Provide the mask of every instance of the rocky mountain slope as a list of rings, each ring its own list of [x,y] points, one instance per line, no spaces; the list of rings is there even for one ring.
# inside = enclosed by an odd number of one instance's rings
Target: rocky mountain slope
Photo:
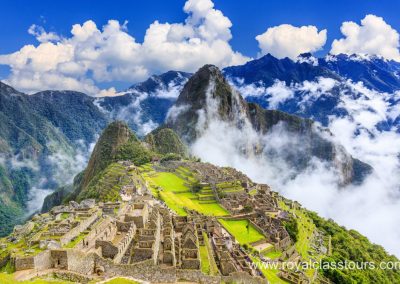
[[[249,156],[256,155],[267,156],[280,155],[291,168],[303,171],[314,157],[329,163],[335,167],[341,177],[341,183],[346,184],[353,182],[360,182],[373,170],[370,166],[350,156],[343,147],[334,143],[330,137],[331,135],[328,129],[324,129],[316,125],[312,121],[278,111],[264,109],[253,103],[248,103],[230,86],[217,67],[206,65],[193,75],[185,86],[172,109],[171,114],[167,121],[167,126],[173,128],[189,145],[194,143],[208,131],[214,127],[216,131],[229,131],[229,129],[239,129],[243,137],[243,144],[235,145],[239,150]],[[302,148],[287,150],[282,157],[282,152],[278,153],[268,146],[268,139],[263,139],[278,126],[283,126],[290,136],[301,141]],[[287,149],[291,148],[287,144]]]

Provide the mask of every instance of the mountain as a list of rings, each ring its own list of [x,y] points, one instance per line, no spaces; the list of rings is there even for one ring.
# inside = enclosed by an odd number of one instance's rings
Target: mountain
[[[370,166],[350,156],[343,147],[332,142],[331,134],[328,129],[321,128],[314,124],[312,120],[305,119],[275,110],[267,110],[254,103],[247,103],[237,91],[233,90],[217,67],[210,65],[206,65],[198,70],[187,82],[171,111],[172,115],[168,119],[166,125],[176,131],[180,137],[190,145],[206,134],[208,130],[228,133],[237,129],[241,132],[237,135],[243,135],[242,140],[234,140],[235,147],[241,152],[248,156],[263,156],[268,159],[279,156],[292,168],[300,172],[309,166],[313,158],[317,158],[328,163],[337,170],[341,178],[341,184],[347,184],[352,182],[359,183],[373,170]],[[283,128],[293,140],[301,141],[301,148],[293,148],[290,144],[284,145],[278,150],[268,142],[268,136],[278,128]],[[227,144],[230,135],[226,134]],[[287,149],[282,151],[282,147]]]
[[[176,132],[169,128],[159,127],[150,133],[145,137],[144,141],[150,145],[152,151],[165,155],[170,154],[174,154],[178,155],[182,157],[188,157],[188,150],[185,144],[184,144],[176,133]]]
[[[165,158],[165,160],[172,160],[180,159],[187,156],[187,149],[175,132],[171,129],[167,128],[160,128],[153,131],[147,135],[143,141],[139,140],[125,122],[118,121],[114,121],[105,128],[95,146],[87,166],[84,171],[77,175],[74,180],[73,184],[61,187],[51,194],[46,197],[43,204],[42,212],[47,212],[53,207],[70,200],[75,200],[79,201],[88,198],[94,198],[100,201],[109,200],[118,197],[118,193],[129,178],[126,177],[129,173],[124,170],[123,163],[119,164],[116,162],[129,160],[138,166],[150,162],[155,159]],[[114,184],[109,182],[114,179]],[[176,155],[171,158],[171,154]]]
[[[103,112],[109,116],[111,120],[122,120],[127,122],[128,124],[139,136],[143,136],[163,123],[169,109],[173,104],[178,96],[183,86],[191,75],[190,73],[174,71],[169,71],[160,75],[154,75],[145,81],[132,86],[127,90],[118,94],[120,96],[100,98],[96,99],[95,103]]]
[[[7,233],[12,225],[23,220],[24,211],[28,206],[30,199],[34,198],[35,191],[40,192],[36,188],[49,188],[56,187],[61,180],[68,179],[68,174],[73,175],[77,174],[68,166],[68,162],[60,161],[59,157],[66,156],[73,157],[76,152],[73,144],[66,135],[33,106],[30,97],[17,91],[11,87],[0,82],[0,169],[0,177],[2,181],[0,185],[0,221],[2,229],[0,234]],[[59,162],[63,163],[63,176],[59,177],[61,164]],[[42,102],[38,101],[38,105]]]
[[[71,91],[44,91],[26,97],[29,101],[32,108],[52,123],[56,127],[73,143],[81,143],[78,141],[82,141],[85,143],[92,143],[96,141],[98,135],[107,124],[109,120],[99,109],[94,103],[96,99],[83,93]]]
[[[328,126],[331,118],[347,118],[353,121],[358,119],[358,115],[361,111],[370,116],[379,116],[380,120],[372,126],[379,131],[386,131],[394,127],[400,132],[400,115],[394,116],[397,112],[396,108],[400,100],[396,94],[400,89],[400,63],[373,56],[347,55],[328,55],[323,58],[316,58],[309,54],[302,54],[295,61],[288,58],[278,59],[268,54],[260,58],[249,62],[241,66],[235,66],[224,68],[223,73],[229,80],[243,95],[248,102],[254,102],[266,108],[279,110],[306,118],[310,118]],[[371,132],[371,126],[361,121],[358,130],[366,129]],[[382,114],[381,104],[386,106],[385,113]],[[369,103],[376,100],[374,104]]]
[[[288,58],[278,59],[270,54],[268,54],[260,58],[248,62],[243,65],[237,66],[227,67],[223,69],[223,74],[229,78],[235,78],[243,80],[243,84],[251,84],[257,82],[262,82],[264,85],[269,86],[273,84],[277,80],[282,81],[289,85],[292,83],[300,83],[307,80],[311,81],[318,77],[323,77],[335,79],[340,79],[340,77],[327,67],[313,64],[308,62],[297,62]]]
[[[338,55],[328,55],[322,58],[318,58],[318,65],[329,69],[346,79],[350,79],[355,82],[360,81],[368,88],[382,92],[392,93],[400,89],[400,63],[392,60],[387,60],[381,57],[375,56],[359,55],[355,54],[351,55],[340,54]],[[302,56],[310,59],[311,55],[306,54]]]
[[[179,281],[194,283],[295,283],[367,283],[399,283],[400,271],[378,267],[382,263],[398,263],[398,259],[356,231],[347,229],[331,220],[327,220],[304,208],[297,202],[286,199],[265,184],[257,184],[235,168],[221,167],[188,159],[144,161],[141,156],[147,144],[139,140],[126,124],[116,121],[107,126],[98,141],[85,171],[76,176],[74,186],[86,184],[85,179],[90,179],[88,185],[75,194],[69,196],[62,206],[46,206],[46,213],[33,215],[25,224],[15,227],[12,233],[4,238],[0,238],[0,283],[15,283],[17,276],[24,275],[24,279],[46,283],[53,280],[67,279],[72,283],[107,283],[108,280],[126,282],[125,278],[152,283],[175,283]],[[215,66],[204,66],[193,78],[213,78],[220,99],[228,98],[222,76]],[[160,140],[158,145],[169,145],[171,150],[182,144],[171,129],[159,128],[151,134]],[[340,269],[341,265],[350,265],[368,263],[367,269]],[[189,85],[201,91],[201,86],[189,81]],[[278,119],[282,120],[285,114],[274,112]],[[293,270],[284,264],[289,262],[297,266]],[[63,199],[58,195],[53,195],[53,201]],[[171,137],[176,138],[177,145],[171,144]],[[226,111],[233,105],[219,108]],[[207,87],[209,95],[216,93]],[[260,108],[254,112],[264,114]],[[297,119],[291,116],[285,120]],[[277,265],[270,267],[271,262]]]
[[[0,223],[4,224],[5,232],[10,229],[12,225],[23,220],[23,210],[30,206],[30,212],[38,209],[38,205],[44,194],[42,190],[54,190],[60,186],[65,187],[72,182],[73,176],[83,169],[91,150],[92,145],[97,139],[108,122],[120,118],[128,123],[142,137],[163,122],[169,108],[190,74],[182,72],[171,71],[160,75],[155,75],[143,82],[134,85],[121,96],[105,98],[94,98],[80,92],[68,91],[45,91],[30,95],[23,94],[0,81],[0,176],[2,180],[0,190],[0,201],[3,205],[0,214]],[[66,191],[59,191],[60,196],[67,195]],[[10,217],[17,212],[18,218]],[[41,198],[37,202],[36,197]]]

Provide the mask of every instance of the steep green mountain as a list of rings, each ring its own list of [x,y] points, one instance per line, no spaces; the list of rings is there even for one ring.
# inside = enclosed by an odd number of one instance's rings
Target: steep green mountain
[[[298,117],[277,110],[267,110],[254,103],[247,103],[238,92],[232,89],[217,67],[210,65],[206,65],[201,68],[189,79],[172,109],[166,125],[176,131],[181,138],[189,144],[193,143],[207,131],[211,126],[219,123],[219,129],[215,131],[225,131],[229,128],[243,131],[244,135],[251,134],[254,138],[243,137],[243,145],[238,145],[240,151],[245,152],[249,155],[259,155],[280,156],[291,168],[301,171],[307,167],[313,158],[317,158],[328,163],[340,173],[341,183],[346,184],[353,182],[358,183],[373,170],[370,166],[350,156],[343,147],[332,142],[331,135],[328,129],[321,128],[311,120]],[[300,141],[294,148],[289,146],[287,150],[276,152],[275,145],[268,145],[268,135],[279,127],[284,129],[286,134],[292,137],[292,141]]]
[[[94,99],[84,94],[70,91],[46,91],[31,95],[24,94],[1,82],[0,83],[0,155],[1,177],[4,182],[0,183],[0,201],[2,214],[0,214],[1,234],[8,232],[13,225],[22,221],[24,217],[23,212],[27,208],[27,204],[31,198],[35,198],[36,189],[53,189],[71,182],[72,178],[83,166],[90,144],[96,141],[98,133],[104,128],[108,119],[94,104]],[[39,209],[41,204],[32,204],[29,210]],[[10,209],[13,214],[8,214]]]
[[[83,93],[71,91],[44,91],[26,97],[28,98],[31,107],[38,113],[47,119],[56,127],[73,143],[80,141],[84,143],[90,143],[95,142],[96,137],[107,124],[108,122],[108,117],[103,113],[99,109],[94,103],[95,99]]]
[[[94,197],[92,193],[87,192],[93,192],[93,188],[98,181],[102,179],[103,175],[107,172],[107,168],[116,161],[131,160],[136,164],[139,165],[150,162],[154,154],[142,144],[142,143],[129,128],[127,124],[119,121],[116,121],[109,124],[105,129],[99,139],[92,153],[87,166],[82,175],[82,178],[79,183],[75,187],[69,199],[76,199],[80,200],[87,196]]]
[[[161,127],[154,130],[145,137],[144,141],[150,145],[152,150],[155,152],[166,155],[167,154],[176,154],[182,157],[186,157],[188,154],[188,150],[185,144],[181,140],[174,130],[169,128]]]

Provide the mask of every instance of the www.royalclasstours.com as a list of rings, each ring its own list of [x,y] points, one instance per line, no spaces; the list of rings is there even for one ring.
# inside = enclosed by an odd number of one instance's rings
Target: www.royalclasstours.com
[[[299,262],[281,262],[271,261],[267,262],[257,261],[252,264],[254,268],[263,269],[272,269],[295,270],[320,269],[327,270],[331,269],[348,270],[372,270],[376,269],[387,270],[400,270],[400,262],[381,262],[377,263],[373,262],[361,262],[347,261],[331,262],[323,261],[319,262],[315,261]]]

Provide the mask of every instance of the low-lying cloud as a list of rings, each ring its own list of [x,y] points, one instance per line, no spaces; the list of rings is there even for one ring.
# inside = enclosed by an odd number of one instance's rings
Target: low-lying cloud
[[[384,131],[378,130],[375,119],[376,112],[381,117],[388,113],[391,109],[390,105],[376,102],[379,96],[384,103],[387,95],[366,89],[358,83],[346,82],[362,92],[358,93],[359,102],[357,107],[343,101],[344,106],[349,114],[345,116],[330,116],[329,127],[334,135],[334,140],[344,146],[349,153],[372,166],[375,171],[360,185],[349,185],[343,188],[338,186],[338,175],[331,166],[317,159],[312,160],[306,170],[299,173],[294,174],[292,168],[281,158],[289,151],[296,149],[301,152],[302,137],[297,137],[286,131],[284,125],[278,125],[262,138],[265,145],[264,152],[273,152],[277,155],[248,156],[243,149],[248,146],[254,146],[254,142],[261,138],[252,128],[238,129],[234,124],[221,121],[215,115],[209,123],[208,127],[194,143],[191,148],[191,152],[205,161],[224,166],[232,166],[242,171],[255,181],[270,184],[274,190],[278,191],[288,198],[297,200],[307,208],[316,211],[321,215],[327,218],[331,218],[348,228],[355,229],[367,236],[370,240],[384,246],[389,252],[400,256],[398,241],[400,237],[400,176],[399,154],[400,150],[400,134],[394,129]],[[321,88],[308,87],[313,93]],[[324,82],[322,85],[330,88],[333,84]],[[357,100],[353,100],[351,104],[357,104]]]

